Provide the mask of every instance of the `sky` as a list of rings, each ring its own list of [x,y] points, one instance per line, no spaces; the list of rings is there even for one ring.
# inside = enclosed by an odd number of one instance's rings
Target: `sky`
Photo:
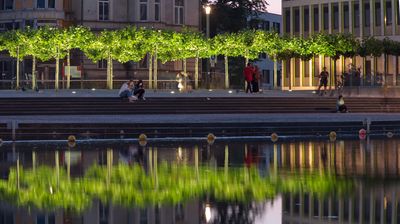
[[[267,1],[269,5],[267,9],[267,11],[273,13],[277,14],[281,14],[282,4],[282,0],[267,0]]]

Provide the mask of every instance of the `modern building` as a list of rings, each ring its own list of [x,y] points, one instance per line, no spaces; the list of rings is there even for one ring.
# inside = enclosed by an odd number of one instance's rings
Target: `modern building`
[[[386,37],[399,41],[400,38],[399,2],[395,0],[287,0],[283,0],[282,4],[283,26],[283,33],[293,36],[300,36],[307,37],[316,33],[322,32],[331,34],[338,33],[349,33],[360,39],[372,36],[382,39]],[[395,86],[399,85],[399,63],[395,56],[388,56],[389,64],[386,76],[382,75],[384,72],[384,61],[383,56],[375,60],[371,57],[340,58],[336,66],[337,74],[339,75],[352,69],[359,68],[361,71],[361,85],[366,85],[379,86],[385,84],[391,86]],[[305,61],[295,58],[289,60],[283,61],[283,71],[282,84],[284,90],[298,90],[315,89],[319,81],[317,76],[321,71],[323,67],[327,67],[331,75],[333,72],[333,64],[330,58],[321,56],[317,56],[309,61]],[[332,74],[328,84],[334,87],[334,77]]]
[[[275,62],[271,59],[265,54],[260,54],[259,58],[253,63],[258,66],[262,74],[261,79],[261,89],[271,89],[280,86],[281,66],[280,64]],[[254,19],[252,18],[249,19],[249,24],[250,28],[259,29],[267,31],[273,31],[281,33],[282,16],[281,15],[265,12],[263,12],[258,14],[257,18]]]
[[[200,1],[192,0],[136,0],[132,1],[126,0],[10,0],[0,0],[0,31],[15,29],[22,29],[27,26],[36,28],[42,26],[50,26],[65,27],[71,25],[81,25],[89,27],[94,31],[101,31],[105,29],[117,29],[129,26],[147,27],[158,29],[180,30],[183,26],[195,30],[199,30],[201,6]],[[106,73],[106,61],[101,61],[94,63],[87,59],[79,52],[74,52],[71,63],[81,71],[81,77],[72,77],[72,87],[105,87]],[[145,57],[142,62],[131,62],[123,64],[114,62],[114,80],[138,79],[142,78],[148,80],[148,61]],[[54,84],[55,64],[51,61],[38,64],[37,68],[39,85],[45,88],[52,88]],[[176,73],[182,71],[182,61],[158,64],[160,88],[167,85],[161,81],[173,79],[175,84]],[[15,61],[4,54],[0,56],[0,78],[10,80],[15,75]],[[26,59],[23,64],[21,76],[23,79],[31,70],[31,60]],[[188,60],[188,73],[194,73],[194,60]]]

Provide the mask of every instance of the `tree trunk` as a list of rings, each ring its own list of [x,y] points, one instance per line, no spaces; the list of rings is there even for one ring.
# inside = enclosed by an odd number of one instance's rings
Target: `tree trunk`
[[[387,76],[387,72],[388,66],[387,59],[388,55],[386,54],[384,54],[384,86],[386,86]]]
[[[152,74],[153,70],[152,72],[153,68],[153,56],[150,54],[148,54],[148,62],[149,66],[148,70],[149,69],[148,86],[149,89],[153,89],[153,79]]]
[[[224,57],[225,65],[225,88],[228,89],[229,89],[230,85],[229,80],[229,63],[228,56],[225,55]]]
[[[110,54],[110,88],[112,91],[113,87],[113,60]]]
[[[335,57],[333,60],[333,67],[334,65],[333,69],[334,77],[333,82],[334,80],[334,86],[336,90],[337,88],[337,76],[336,72],[337,74],[336,69],[336,64],[337,60]]]
[[[34,56],[32,56],[32,90],[35,90],[36,88],[36,82],[37,84],[36,79],[36,57]]]
[[[277,63],[277,59],[275,56],[273,60],[274,64],[274,70],[273,74],[274,72],[273,79],[273,88],[276,89],[277,87],[278,71],[277,67],[278,67]]]
[[[67,54],[67,89],[70,89],[71,75],[70,60],[70,51],[68,51]]]
[[[198,89],[199,85],[198,81],[199,79],[199,59],[198,54],[195,59],[195,78],[194,76],[195,80],[195,89]]]
[[[57,184],[57,189],[59,188],[60,182],[60,172],[59,157],[59,153],[57,150],[55,153],[55,162],[56,174],[57,182],[56,180]]]
[[[17,62],[16,67],[16,89],[18,90],[20,87],[20,76],[19,78],[20,68],[19,53],[19,46],[17,49],[17,59],[16,64]]]
[[[158,61],[157,56],[157,49],[155,50],[154,59],[154,89],[157,89],[158,87],[158,66],[157,59]]]
[[[109,58],[109,54],[107,54],[107,67],[106,82],[106,88],[109,89],[110,87],[110,65]]]
[[[60,60],[58,55],[57,53],[56,62],[56,66],[55,81],[55,90],[58,91],[59,89],[59,60]]]

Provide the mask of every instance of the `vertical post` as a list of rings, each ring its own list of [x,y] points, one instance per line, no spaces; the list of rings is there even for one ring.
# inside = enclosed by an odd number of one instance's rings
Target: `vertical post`
[[[282,65],[281,80],[281,85],[282,89],[281,87],[282,90],[285,86],[285,81],[287,70],[286,66],[287,60],[282,60]]]
[[[112,91],[113,87],[113,60],[111,54],[110,55],[110,88]]]
[[[55,80],[55,90],[58,91],[59,89],[59,59],[60,61],[59,56],[59,50],[57,49],[56,65]]]
[[[37,84],[36,79],[36,57],[34,56],[32,56],[32,90],[35,90],[36,88],[36,82]]]
[[[68,51],[67,54],[67,87],[66,85],[67,89],[70,89],[71,76],[70,59],[70,51]]]
[[[153,65],[154,71],[154,89],[157,89],[158,87],[158,62],[157,64],[158,60],[157,56],[158,52],[157,54],[158,51],[156,47],[154,56],[153,61],[154,59],[154,67]]]
[[[107,149],[107,186],[109,186],[111,182],[111,176],[113,160],[113,153],[112,149]]]
[[[147,72],[149,72],[149,76],[148,79],[149,79],[148,83],[148,87],[149,89],[153,89],[153,79],[152,75],[153,65],[153,58],[152,54],[148,54],[148,60],[149,68],[148,66],[149,71]]]
[[[19,72],[20,74],[20,68],[19,53],[19,47],[17,47],[17,53],[16,68],[16,89],[18,90],[20,87],[20,77],[18,76],[20,76]]]
[[[17,178],[16,176],[17,182],[17,188],[19,191],[20,187],[20,164],[19,155],[18,155],[16,163],[16,174]]]
[[[292,89],[294,85],[295,79],[295,74],[296,60],[295,58],[291,58],[290,61],[290,67],[289,84],[289,90],[293,90]]]
[[[197,144],[195,147],[195,163],[196,175],[198,181],[199,179],[199,149]]]
[[[386,18],[387,20],[386,14],[387,16],[386,9],[386,0],[382,0],[380,1],[381,7],[381,19],[380,17],[381,23],[381,35],[384,36],[385,36],[386,32]]]
[[[71,153],[69,149],[67,152],[66,150],[66,155],[67,169],[67,173],[68,181],[70,181],[71,161]]]
[[[225,55],[224,57],[225,65],[225,88],[228,89],[229,89],[229,64],[228,56]]]
[[[198,89],[199,87],[199,82],[198,84],[199,76],[199,58],[198,53],[195,59],[195,89]]]
[[[225,151],[224,164],[225,178],[228,178],[228,174],[229,158],[229,146],[227,145],[225,145]]]
[[[32,169],[34,173],[36,170],[36,152],[34,151],[32,151]]]
[[[157,152],[157,147],[155,147],[154,150],[154,167],[155,181],[155,185],[157,189],[158,187],[158,166],[157,159],[158,161],[157,155],[158,157]]]
[[[274,73],[273,84],[273,88],[276,89],[277,87],[278,72],[278,68],[277,59],[275,55],[274,57]]]
[[[205,8],[206,16],[206,35],[207,41],[210,37],[210,14],[211,10],[210,6],[206,6]],[[207,84],[206,85],[207,88],[210,88],[211,79],[210,78],[210,58],[207,58],[206,61],[206,79],[204,80],[208,80]]]
[[[57,190],[60,184],[60,174],[59,159],[59,153],[57,150],[55,153],[55,166],[56,170],[57,184]]]
[[[359,0],[359,25],[360,33],[360,37],[361,39],[364,35],[364,7],[363,0]]]

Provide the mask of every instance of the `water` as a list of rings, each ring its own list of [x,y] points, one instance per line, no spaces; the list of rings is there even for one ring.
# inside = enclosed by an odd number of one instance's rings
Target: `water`
[[[399,139],[369,140],[359,141],[352,140],[340,141],[300,141],[271,143],[267,142],[216,142],[210,145],[205,142],[150,143],[144,146],[120,142],[84,143],[69,146],[65,143],[43,144],[3,144],[0,148],[0,199],[0,223],[74,223],[126,224],[137,223],[277,223],[399,223],[400,171],[400,153],[397,149],[400,144]]]

